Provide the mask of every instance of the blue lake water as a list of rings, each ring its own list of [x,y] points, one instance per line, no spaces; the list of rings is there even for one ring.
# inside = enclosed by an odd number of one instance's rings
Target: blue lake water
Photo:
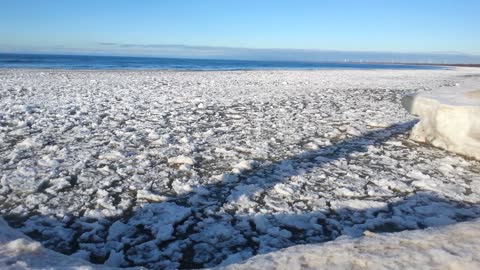
[[[172,70],[250,70],[273,69],[443,69],[446,67],[418,65],[394,64],[362,63],[336,62],[304,62],[282,61],[258,61],[236,60],[216,60],[165,58],[143,57],[98,56],[62,55],[30,54],[0,54],[0,68],[23,68],[46,69],[92,69],[97,70],[120,69],[132,69],[136,70],[149,69]]]

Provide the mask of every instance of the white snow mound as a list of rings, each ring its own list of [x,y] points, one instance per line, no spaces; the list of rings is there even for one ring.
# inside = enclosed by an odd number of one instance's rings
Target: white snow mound
[[[468,80],[459,85],[441,88],[428,92],[405,96],[402,100],[403,107],[412,114],[420,117],[420,121],[413,129],[411,135],[411,139],[416,141],[429,143],[437,147],[460,154],[475,158],[480,160],[480,81],[476,80]]]
[[[378,234],[366,232],[364,237],[353,239],[340,239],[324,244],[294,246],[275,252],[254,257],[241,264],[235,264],[222,268],[216,268],[225,270],[286,269],[290,270],[297,269],[367,269],[371,270],[390,269],[479,269],[480,265],[480,222],[478,220],[471,222],[465,222],[440,228],[433,228],[424,230],[406,231],[398,233]]]

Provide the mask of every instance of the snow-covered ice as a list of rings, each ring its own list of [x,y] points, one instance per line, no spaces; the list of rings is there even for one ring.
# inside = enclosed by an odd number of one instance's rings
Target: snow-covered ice
[[[283,250],[252,258],[242,263],[215,268],[225,270],[242,270],[321,269],[335,270],[352,269],[367,269],[372,270],[395,269],[478,269],[480,262],[478,255],[480,251],[480,221],[466,222],[434,230],[408,231],[390,234],[377,234],[366,231],[364,237],[353,239],[340,239],[325,244],[305,245],[299,245],[287,248]]]
[[[153,269],[192,268],[226,266],[246,260],[256,255],[272,254],[284,248],[303,250],[302,244],[344,245],[342,241],[353,243],[364,234],[399,232],[413,238],[426,239],[430,233],[441,234],[447,246],[449,228],[476,228],[478,222],[464,223],[480,217],[480,165],[478,161],[409,140],[409,131],[418,120],[402,109],[401,98],[407,94],[455,85],[480,74],[477,69],[457,68],[441,70],[328,70],[306,71],[219,71],[213,72],[0,70],[0,213],[12,228],[8,232],[25,234],[42,245],[29,240],[18,240],[21,248],[61,253],[72,256],[55,255],[87,267],[96,264],[119,267],[141,266]],[[3,265],[28,263],[26,257],[1,258]],[[0,255],[13,254],[8,243]],[[445,226],[444,231],[422,229]]]
[[[480,79],[470,79],[453,86],[440,88],[426,93],[420,93],[409,95],[403,98],[402,102],[405,108],[411,113],[420,117],[420,122],[412,129],[411,139],[421,142],[428,142],[435,146],[480,160]]]
[[[75,269],[79,270],[102,269],[109,269],[111,268],[98,265],[94,265],[86,261],[73,256],[67,256],[45,248],[38,242],[32,240],[20,232],[9,227],[2,217],[0,217],[0,268],[16,270],[23,269]]]

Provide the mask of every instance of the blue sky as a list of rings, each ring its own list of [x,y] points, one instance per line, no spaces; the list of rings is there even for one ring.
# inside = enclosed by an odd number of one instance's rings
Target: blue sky
[[[285,56],[285,50],[274,49],[291,49],[287,53],[292,59],[300,52],[304,54],[337,51],[356,52],[359,58],[365,52],[389,53],[393,52],[406,54],[419,53],[427,59],[429,54],[442,55],[480,55],[480,1],[473,0],[308,0],[158,0],[0,0],[0,52],[38,52],[127,55],[150,55],[180,57],[250,58],[272,58]],[[478,56],[470,56],[478,60]]]

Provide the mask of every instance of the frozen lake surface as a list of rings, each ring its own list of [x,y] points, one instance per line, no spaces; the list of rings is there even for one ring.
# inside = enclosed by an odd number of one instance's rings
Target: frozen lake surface
[[[400,99],[407,94],[455,84],[480,73],[477,69],[459,68],[444,70],[332,70],[298,71],[222,71],[210,72],[15,70],[0,69],[0,213],[10,225],[53,250],[92,262],[116,266],[142,266],[154,269],[193,268],[226,265],[295,245],[326,242],[341,237],[359,237],[365,232],[396,232],[448,225],[480,217],[480,162],[408,140],[408,133],[417,120],[401,108]]]

